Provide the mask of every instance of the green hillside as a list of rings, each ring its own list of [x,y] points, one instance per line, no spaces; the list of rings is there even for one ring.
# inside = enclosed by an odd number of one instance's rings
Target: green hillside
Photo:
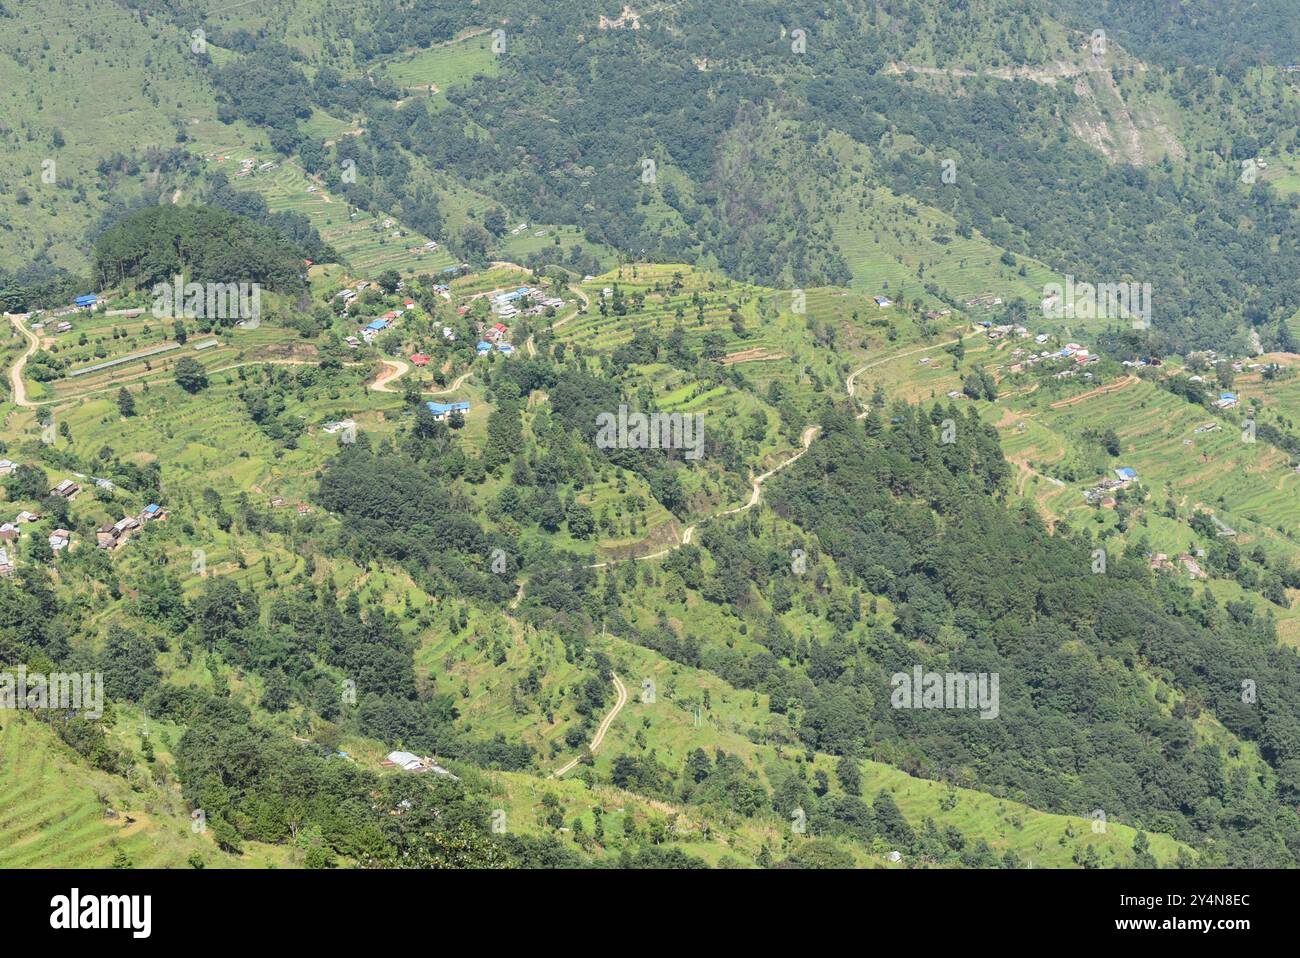
[[[637,7],[577,1],[91,0],[64,16],[30,0],[0,0],[0,309],[0,802],[0,866],[15,868],[1288,868],[1300,863],[1300,213],[1296,205],[1299,53],[1279,2],[1227,7],[1271,27],[1254,55],[1199,2],[1159,12],[1149,4],[1109,3],[1096,14],[1073,0],[750,4],[735,18],[694,0]],[[103,676],[108,707],[5,699],[17,669]],[[1150,291],[1126,313],[1117,288]]]

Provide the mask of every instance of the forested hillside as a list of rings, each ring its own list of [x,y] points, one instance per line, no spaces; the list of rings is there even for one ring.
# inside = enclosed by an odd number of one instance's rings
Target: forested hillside
[[[0,678],[14,671],[103,675],[104,712],[47,702],[0,707],[0,866],[370,868],[1271,868],[1300,866],[1300,78],[1295,3],[983,0],[611,4],[514,0],[80,0],[55,16],[33,0],[0,1],[0,360]],[[249,288],[259,312],[205,305]],[[209,296],[161,307],[158,288]]]

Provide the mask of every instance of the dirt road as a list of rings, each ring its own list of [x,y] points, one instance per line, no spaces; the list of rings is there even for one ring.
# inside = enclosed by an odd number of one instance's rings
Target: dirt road
[[[9,316],[13,326],[27,339],[29,344],[26,350],[16,361],[11,369],[10,374],[13,400],[19,407],[35,408],[35,404],[27,399],[24,382],[22,377],[25,366],[28,360],[39,348],[39,339],[35,333],[26,328],[17,316]]]
[[[589,746],[592,753],[598,749],[613,722],[626,704],[628,700],[628,690],[615,672],[610,674],[617,693],[617,700],[613,707],[600,724]],[[578,764],[579,759],[575,757],[555,772],[554,776],[558,778],[564,775]]]

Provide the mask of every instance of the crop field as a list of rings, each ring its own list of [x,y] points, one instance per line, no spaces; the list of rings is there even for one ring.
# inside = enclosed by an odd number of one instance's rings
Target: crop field
[[[1035,309],[1043,297],[1043,285],[1063,280],[1045,265],[1025,258],[1014,266],[1001,262],[1002,250],[978,234],[965,239],[955,233],[955,221],[942,212],[901,199],[882,187],[862,193],[855,208],[846,209],[833,223],[834,237],[853,273],[855,287],[894,298],[903,291],[909,299],[925,296],[923,285],[933,282],[963,305],[969,300],[992,295],[1007,303],[1020,296]],[[1019,275],[1022,263],[1026,274]],[[982,307],[971,307],[977,313]]]
[[[609,249],[588,242],[583,231],[575,227],[542,225],[530,223],[527,228],[515,236],[511,233],[522,221],[511,223],[509,230],[501,237],[498,252],[505,260],[520,261],[539,251],[548,251],[557,258],[563,249],[566,256],[571,247],[576,246],[607,262],[612,260]]]
[[[1270,165],[1258,174],[1258,182],[1268,183],[1281,194],[1286,195],[1300,192],[1300,158],[1281,152],[1267,152],[1260,156]]]
[[[455,83],[467,81],[478,75],[495,75],[498,71],[497,55],[492,50],[493,40],[491,34],[485,32],[465,39],[432,46],[427,49],[400,54],[388,59],[375,70],[377,74],[401,87],[438,93]]]
[[[758,300],[764,291],[684,267],[640,264],[635,267],[603,275],[582,286],[593,302],[586,314],[569,321],[556,335],[561,339],[606,352],[631,341],[638,328],[649,327],[658,339],[665,338],[676,324],[676,311],[682,310],[681,322],[689,345],[698,350],[706,333],[721,333],[725,340],[724,353],[761,347],[770,353],[778,353],[790,343],[782,327],[792,321],[787,316],[779,321],[761,319],[758,314]],[[638,294],[645,294],[645,304],[640,308],[629,302],[627,315],[601,315],[599,309],[603,289],[616,286],[629,298]],[[739,304],[743,324],[751,335],[739,337],[730,326],[731,304]],[[675,274],[682,275],[682,288],[674,293],[670,288]],[[700,307],[691,301],[694,294],[702,297],[702,319]]]
[[[528,285],[530,273],[524,269],[511,266],[499,266],[484,271],[456,277],[449,284],[454,294],[462,300],[467,300],[500,290],[510,290],[522,285]]]
[[[349,121],[340,119],[315,107],[311,117],[301,123],[301,128],[305,135],[329,142],[355,129],[354,125]]]
[[[1142,383],[1125,391],[1098,396],[1076,405],[1041,411],[1053,430],[1076,436],[1086,428],[1115,427],[1123,451],[1116,464],[1134,466],[1145,485],[1161,494],[1171,493],[1185,505],[1221,506],[1234,516],[1260,515],[1266,523],[1294,530],[1300,517],[1300,501],[1287,493],[1300,483],[1300,477],[1286,467],[1286,458],[1269,444],[1243,442],[1236,415],[1230,412],[1219,430],[1197,434],[1196,427],[1217,417],[1149,384]]]
[[[419,272],[437,272],[454,261],[443,247],[431,251],[423,248],[431,239],[403,225],[392,215],[378,215],[352,208],[343,197],[330,196],[323,185],[309,177],[295,160],[285,160],[263,145],[247,146],[249,139],[218,129],[213,132],[214,138],[195,145],[194,149],[203,153],[210,170],[222,169],[229,175],[233,188],[262,194],[272,212],[291,211],[307,217],[326,242],[332,245],[355,272],[372,276],[386,269],[395,269],[404,274]],[[254,171],[245,177],[236,177],[243,159],[254,159]],[[275,168],[258,172],[257,167],[267,162],[276,163]]]
[[[1269,421],[1269,412],[1280,420],[1294,424],[1300,423],[1300,359],[1286,354],[1274,354],[1259,358],[1259,362],[1277,361],[1283,368],[1273,381],[1265,380],[1260,372],[1244,372],[1235,376],[1234,389],[1245,404],[1257,399],[1267,412],[1260,421]]]
[[[1115,526],[1115,512],[1087,505],[1081,492],[1110,474],[1089,476],[1075,482],[1060,483],[1042,472],[1066,457],[1070,449],[1086,442],[1082,431],[1113,429],[1121,441],[1121,455],[1109,461],[1108,468],[1131,466],[1136,470],[1142,487],[1150,491],[1154,500],[1141,510],[1141,523],[1131,528],[1128,536],[1146,535],[1152,549],[1175,555],[1198,545],[1185,520],[1197,509],[1214,513],[1239,533],[1236,540],[1243,548],[1258,542],[1270,553],[1300,559],[1300,473],[1294,472],[1286,455],[1267,443],[1243,441],[1240,410],[1214,415],[1146,382],[1059,408],[1029,407],[1014,401],[1007,408],[988,408],[986,418],[998,427],[1006,456],[1019,467],[1018,492],[1032,496],[1049,515],[1097,531]],[[1300,645],[1300,608],[1274,609],[1282,639]],[[1155,514],[1154,507],[1170,499],[1176,503],[1181,519],[1175,522]],[[1217,593],[1239,591],[1237,584],[1214,580],[1209,584]],[[1217,430],[1197,433],[1197,427],[1213,422],[1221,424]]]
[[[67,372],[88,369],[84,374],[30,385],[29,392],[32,400],[41,403],[62,403],[119,389],[123,385],[133,386],[144,380],[171,379],[174,367],[183,357],[196,359],[210,374],[253,361],[298,359],[314,353],[314,347],[301,347],[289,340],[285,329],[265,323],[253,329],[237,328],[217,334],[192,333],[185,344],[160,352],[153,351],[176,343],[172,336],[172,323],[149,320],[134,327],[134,332],[115,340],[104,338],[100,344],[91,343],[83,347],[75,346],[57,355],[71,355],[75,361]],[[217,345],[200,349],[194,347],[215,340]],[[115,365],[99,368],[101,364],[115,361]],[[147,337],[142,331],[147,327],[151,330]]]
[[[207,865],[262,867],[285,860],[282,849],[253,845],[238,860],[218,853],[210,839],[191,832],[189,818],[164,798],[145,799],[120,778],[86,768],[75,760],[74,754],[34,717],[7,713],[0,729],[0,868],[108,868],[120,853],[138,868],[184,867],[189,856],[197,853]],[[118,812],[117,819],[105,817],[106,806]]]

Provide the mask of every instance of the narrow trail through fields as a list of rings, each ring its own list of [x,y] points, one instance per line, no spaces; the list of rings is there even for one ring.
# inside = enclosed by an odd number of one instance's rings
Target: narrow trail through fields
[[[698,525],[711,519],[739,513],[758,505],[761,500],[761,488],[766,481],[798,460],[810,447],[821,427],[813,425],[806,428],[801,437],[802,449],[786,460],[767,472],[751,480],[752,488],[750,499],[743,505],[724,510],[687,527],[684,531],[680,542],[648,554],[615,561],[645,561],[661,557],[691,542],[694,532]],[[956,339],[932,344],[899,353],[894,353],[866,364],[850,373],[846,381],[846,388],[849,398],[854,397],[857,376],[869,369],[884,363],[960,342],[964,337],[960,336]],[[588,568],[606,568],[611,562],[592,563]],[[864,419],[867,412],[862,412],[855,418]]]
[[[958,338],[947,342],[937,343],[899,353],[892,354],[868,363],[849,374],[846,381],[847,394],[851,398],[855,397],[856,377],[867,370],[891,361],[960,342],[966,337],[960,335]]]
[[[1066,407],[1093,398],[1122,390],[1140,381],[1138,377],[1132,375],[1128,375],[1119,380],[1096,388],[1087,392],[1051,403],[1049,407],[1054,409]]]
[[[598,749],[613,722],[626,704],[628,700],[628,690],[617,674],[611,671],[610,675],[617,694],[617,701],[601,722],[589,746],[592,753]],[[579,758],[573,758],[554,773],[554,777],[558,778],[564,775],[578,764]]]

